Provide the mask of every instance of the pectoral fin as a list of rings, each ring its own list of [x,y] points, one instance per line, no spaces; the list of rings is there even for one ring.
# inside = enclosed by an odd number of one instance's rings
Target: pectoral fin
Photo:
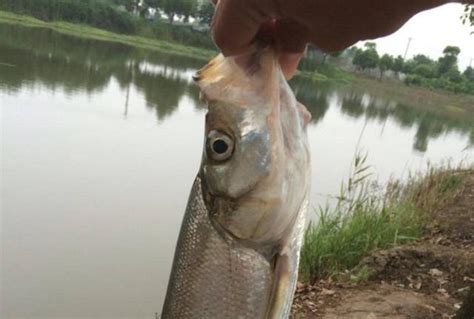
[[[291,301],[287,300],[293,295],[293,292],[289,292],[289,287],[292,283],[292,279],[293,275],[291,269],[291,261],[288,255],[276,255],[274,263],[274,280],[271,297],[270,298],[265,318],[268,319],[287,318],[291,305]]]

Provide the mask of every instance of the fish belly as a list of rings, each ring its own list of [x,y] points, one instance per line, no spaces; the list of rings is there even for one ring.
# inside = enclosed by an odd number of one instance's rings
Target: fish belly
[[[191,192],[178,241],[166,297],[161,318],[250,318],[255,319],[264,318],[271,295],[273,276],[269,262],[260,254],[252,249],[240,246],[238,243],[219,234],[210,221],[209,214],[203,199],[200,176],[195,181]]]

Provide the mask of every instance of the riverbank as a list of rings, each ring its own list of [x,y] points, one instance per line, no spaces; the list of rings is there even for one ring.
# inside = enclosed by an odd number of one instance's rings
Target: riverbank
[[[354,79],[349,85],[354,89],[359,90],[363,90],[371,95],[381,97],[407,105],[416,105],[430,111],[441,113],[444,115],[474,118],[474,95],[462,94],[458,94],[451,92],[440,90],[431,90],[423,87],[415,86],[408,86],[400,81],[388,79],[377,80],[363,75],[357,74]]]
[[[376,249],[360,260],[354,267],[324,276],[307,283],[299,283],[293,307],[293,318],[450,318],[457,312],[459,318],[472,318],[472,309],[466,309],[473,301],[474,292],[469,293],[469,289],[474,290],[474,204],[474,170],[461,170],[441,171],[419,181],[415,198],[423,206],[419,213],[422,218],[422,231],[417,239],[413,239],[402,244],[394,244],[387,248]]]
[[[316,83],[324,83],[326,82],[334,84],[343,85],[349,84],[355,79],[354,75],[348,72],[338,68],[334,66],[328,66],[324,69],[318,69],[311,72],[309,71],[302,71],[298,70],[295,77],[300,77],[304,79],[309,80]]]
[[[153,39],[137,36],[125,35],[119,34],[88,26],[59,21],[46,22],[29,16],[2,11],[0,11],[0,23],[10,24],[36,28],[45,28],[53,30],[60,33],[90,39],[119,43],[145,49],[160,51],[170,54],[183,56],[200,60],[204,63],[217,54],[217,51],[210,50],[183,45],[166,41]]]
[[[377,96],[381,96],[395,102],[417,107],[461,119],[474,118],[474,95],[459,94],[438,90],[432,90],[422,87],[408,86],[399,81],[385,79],[380,80],[361,75],[348,72],[328,63],[322,63],[313,71],[298,71],[295,77],[311,81],[316,85],[326,84],[333,85],[343,85],[355,90]],[[118,43],[140,48],[162,52],[173,55],[177,55],[194,59],[204,64],[217,54],[217,51],[194,47],[163,40],[159,40],[145,37],[119,34],[88,26],[59,21],[46,22],[32,17],[4,11],[0,11],[0,23],[37,28],[46,28],[61,33],[78,37]]]

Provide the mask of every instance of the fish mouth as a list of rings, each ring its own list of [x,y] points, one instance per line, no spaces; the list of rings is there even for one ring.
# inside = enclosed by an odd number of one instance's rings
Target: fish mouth
[[[193,81],[198,82],[199,82],[199,80],[201,79],[201,75],[198,70],[192,77]]]
[[[208,77],[212,77],[214,73],[212,70],[216,65],[217,64],[222,63],[223,59],[224,60],[223,56],[219,55],[210,61],[202,68],[197,71],[192,77],[193,80],[199,84],[199,83],[203,78]]]
[[[213,59],[206,65],[195,73],[192,78],[195,82],[199,84],[199,82],[205,78],[213,77],[215,73],[215,69],[219,68],[219,64],[221,63],[223,59],[232,59],[239,68],[244,71],[247,76],[251,76],[259,71],[262,67],[261,62],[262,59],[265,54],[273,50],[267,45],[261,45],[246,53],[232,57],[225,58],[222,56],[218,56]]]

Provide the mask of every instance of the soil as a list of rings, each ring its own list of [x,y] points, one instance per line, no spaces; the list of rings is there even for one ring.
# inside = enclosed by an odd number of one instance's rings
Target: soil
[[[466,176],[465,182],[459,192],[450,203],[433,214],[425,236],[419,240],[406,245],[376,252],[366,258],[353,270],[338,280],[327,279],[311,284],[298,284],[292,311],[292,318],[358,318],[401,318],[445,318],[474,319],[474,265],[474,172]],[[363,269],[369,269],[368,278],[361,284],[351,283],[350,275],[359,272]]]

